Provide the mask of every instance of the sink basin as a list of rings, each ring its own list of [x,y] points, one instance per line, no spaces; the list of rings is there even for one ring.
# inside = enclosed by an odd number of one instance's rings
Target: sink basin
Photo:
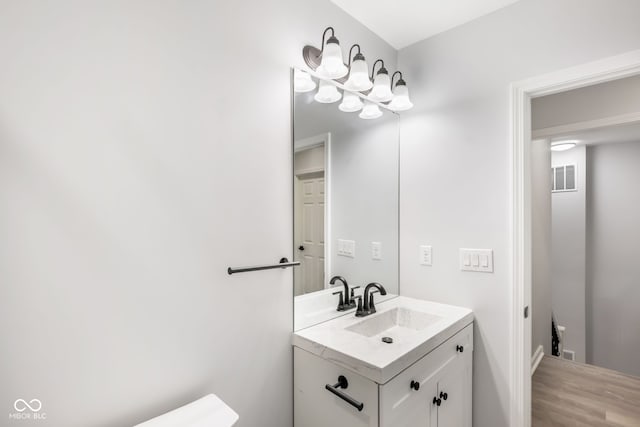
[[[415,333],[428,327],[440,321],[444,317],[428,313],[417,311],[402,307],[397,307],[379,314],[377,316],[366,319],[344,329],[359,334],[366,337],[373,337],[379,335],[383,335],[395,338],[401,337]]]
[[[473,312],[469,309],[401,296],[397,296],[377,305],[377,312],[364,318],[355,317],[352,312],[331,320],[294,332],[292,339],[293,345],[306,351],[361,375],[379,384],[384,384],[468,325],[473,322]],[[393,339],[382,341],[386,336]]]

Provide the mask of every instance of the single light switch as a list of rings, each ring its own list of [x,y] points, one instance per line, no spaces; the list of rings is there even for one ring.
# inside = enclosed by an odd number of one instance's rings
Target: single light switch
[[[469,267],[471,264],[471,262],[469,253],[464,253],[463,256],[463,266]]]
[[[419,264],[422,265],[427,266],[431,266],[432,264],[432,247],[428,245],[422,245],[420,246],[419,255]]]
[[[487,268],[489,264],[488,261],[488,257],[486,254],[482,254],[481,256],[480,254],[480,267]]]
[[[462,271],[485,272],[493,272],[493,251],[489,249],[472,249],[460,248],[460,268]]]

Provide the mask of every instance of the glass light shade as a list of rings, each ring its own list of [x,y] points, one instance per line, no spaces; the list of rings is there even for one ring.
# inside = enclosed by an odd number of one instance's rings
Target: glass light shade
[[[327,43],[324,48],[320,66],[315,70],[319,75],[326,78],[335,79],[342,78],[348,73],[348,69],[344,63],[340,46],[338,43]]]
[[[379,108],[378,105],[370,102],[366,101],[364,105],[364,107],[362,111],[359,115],[360,118],[365,119],[374,119],[378,118],[382,116],[382,113]]]
[[[394,90],[393,94],[394,96],[389,105],[389,108],[394,111],[403,111],[411,109],[413,106],[412,102],[410,101],[408,89],[406,85],[397,85]]]
[[[333,103],[339,101],[343,95],[337,90],[337,87],[330,83],[326,81],[320,80],[318,91],[314,97],[317,102],[324,103]]]
[[[316,83],[314,82],[309,74],[301,70],[296,69],[294,72],[294,91],[298,93],[303,93],[313,91],[316,87]]]
[[[552,142],[551,145],[550,149],[557,152],[562,151],[566,151],[576,146],[578,141],[572,140],[564,140],[566,141],[562,141]]]
[[[366,61],[361,59],[353,61],[351,65],[349,77],[345,85],[348,90],[357,91],[365,91],[371,89],[373,85],[369,78],[368,71],[368,67]]]
[[[341,111],[346,112],[355,112],[361,110],[363,107],[363,103],[359,96],[356,95],[356,94],[345,91],[343,97],[343,101],[338,107]]]
[[[385,73],[378,73],[375,78],[373,88],[371,94],[368,96],[373,100],[379,102],[384,102],[389,101],[393,98],[393,94],[390,87],[391,85],[389,74]]]

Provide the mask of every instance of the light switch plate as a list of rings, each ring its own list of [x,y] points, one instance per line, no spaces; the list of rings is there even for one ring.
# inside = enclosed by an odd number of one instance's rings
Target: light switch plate
[[[428,245],[421,245],[419,249],[419,261],[420,265],[429,266],[433,265],[432,264],[432,247]]]
[[[460,263],[460,270],[463,271],[484,272],[493,273],[493,251],[490,249],[475,249],[461,248],[459,257]]]
[[[382,246],[381,242],[371,242],[371,256],[373,260],[382,260]]]
[[[338,239],[338,247],[337,254],[341,256],[352,257],[350,258],[355,258],[355,241],[352,240]]]

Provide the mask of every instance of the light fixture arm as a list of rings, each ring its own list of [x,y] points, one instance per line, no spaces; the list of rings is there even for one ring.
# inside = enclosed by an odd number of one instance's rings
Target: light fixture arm
[[[371,80],[374,80],[375,70],[376,64],[380,62],[381,64],[380,70],[384,69],[384,61],[381,59],[377,59],[374,63],[372,69]]]
[[[394,72],[391,78],[391,88],[393,91],[393,82],[396,75],[399,74],[400,78],[399,77],[399,81],[403,81],[403,77],[401,72],[399,71],[395,71],[397,72]]]
[[[322,53],[324,49],[325,45],[325,39],[326,35],[329,30],[331,31],[331,37],[335,37],[335,35],[334,28],[330,26],[324,30],[322,38],[321,50],[319,51]]]
[[[355,44],[350,48],[349,53],[348,68],[350,68],[352,60],[352,51],[356,46],[358,51],[356,55],[361,55],[361,51],[360,46],[359,44]]]

